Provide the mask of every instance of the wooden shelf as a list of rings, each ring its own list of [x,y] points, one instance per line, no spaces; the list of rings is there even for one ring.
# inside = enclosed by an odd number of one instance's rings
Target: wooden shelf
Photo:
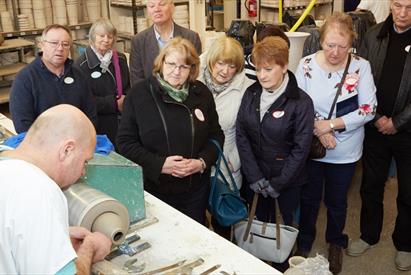
[[[113,7],[124,8],[128,9],[132,8],[132,5],[130,4],[126,4],[114,3],[109,4]],[[138,9],[143,9],[147,6],[145,5],[136,5],[135,8]]]
[[[33,29],[21,31],[5,32],[0,32],[3,36],[3,37],[7,38],[16,37],[34,35],[39,35],[42,33],[43,29],[35,29],[37,28]],[[84,22],[77,24],[68,26],[68,28],[72,30],[76,30],[85,28],[89,28],[92,24],[91,22]]]
[[[10,88],[11,87],[2,87],[4,88],[0,88],[0,104],[7,103],[9,102]]]
[[[17,73],[28,64],[24,63],[20,63],[22,62],[18,63],[17,63],[9,65],[5,65],[0,67],[0,76],[5,76],[12,75]]]
[[[118,37],[130,40],[134,37],[134,34],[121,32],[118,32],[117,35]]]
[[[0,51],[8,50],[13,49],[13,50],[17,50],[20,48],[26,47],[30,47],[35,45],[34,43],[28,40],[24,39],[6,39],[0,47]]]

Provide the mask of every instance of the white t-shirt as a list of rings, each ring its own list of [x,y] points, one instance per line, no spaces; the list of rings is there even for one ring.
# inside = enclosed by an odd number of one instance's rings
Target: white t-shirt
[[[373,13],[377,23],[379,23],[385,20],[388,16],[390,12],[390,0],[361,0],[360,4],[357,7],[357,9],[362,9],[369,10]]]
[[[0,274],[55,274],[67,264],[76,258],[76,254],[71,244],[69,236],[68,211],[66,198],[56,183],[37,167],[23,160],[3,159],[0,163]]]

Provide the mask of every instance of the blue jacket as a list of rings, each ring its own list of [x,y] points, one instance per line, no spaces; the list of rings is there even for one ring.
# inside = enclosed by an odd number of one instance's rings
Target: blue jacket
[[[76,106],[86,114],[95,126],[96,124],[96,107],[91,93],[88,88],[87,82],[80,70],[72,67],[72,60],[68,59],[65,63],[65,67],[63,76],[59,77],[49,71],[42,61],[40,56],[18,73],[12,85],[10,99],[10,109],[15,129],[19,133],[27,131],[37,117],[44,111],[58,104],[70,104]]]
[[[308,95],[298,88],[295,76],[289,71],[289,81],[285,91],[271,106],[260,123],[260,99],[262,91],[261,85],[257,82],[250,86],[244,94],[238,115],[236,127],[237,133],[237,145],[240,157],[242,170],[247,180],[250,184],[262,178],[269,180],[271,185],[279,193],[282,189],[303,184],[303,173],[313,134],[314,116],[313,103]]]

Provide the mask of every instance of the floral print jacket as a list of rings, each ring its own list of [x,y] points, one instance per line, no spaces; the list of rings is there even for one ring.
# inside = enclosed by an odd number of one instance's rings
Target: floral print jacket
[[[340,117],[344,121],[345,129],[335,132],[337,147],[332,150],[327,150],[327,156],[320,161],[334,163],[348,163],[356,161],[361,157],[364,132],[363,125],[374,118],[377,103],[376,98],[376,89],[374,83],[370,65],[368,61],[355,55],[352,55],[351,62],[339,96],[333,113],[332,118]],[[329,114],[330,108],[338,88],[340,84],[344,69],[331,73],[326,71],[317,63],[316,54],[312,54],[303,58],[300,62],[296,72],[296,76],[299,87],[307,93],[312,98],[316,115],[316,119],[326,119]]]

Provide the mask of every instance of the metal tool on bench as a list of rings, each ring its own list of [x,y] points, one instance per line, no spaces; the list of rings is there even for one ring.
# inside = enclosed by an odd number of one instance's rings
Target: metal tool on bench
[[[169,270],[182,266],[186,261],[187,260],[182,260],[182,261],[159,268],[156,269],[151,271],[140,274],[141,275],[152,275],[156,274]]]
[[[199,275],[206,275],[210,274],[214,271],[220,268],[221,266],[222,265],[218,264],[216,265],[215,265],[208,269],[200,273]]]
[[[139,240],[140,240],[140,236],[136,234],[133,234],[133,235],[126,237],[125,241],[108,254],[105,259],[108,260],[110,260],[118,256],[125,254],[131,256],[137,253],[136,251],[135,253],[136,248],[131,248],[130,245],[135,242]]]
[[[151,245],[147,242],[145,242],[141,244],[134,247],[133,247],[128,244],[122,244],[116,249],[108,254],[105,258],[107,260],[111,260],[118,256],[125,254],[125,255],[132,256],[145,250],[151,247]]]
[[[144,263],[138,265],[134,265],[138,262],[138,260],[134,258],[135,259],[130,259],[125,262],[123,266],[123,269],[130,273],[137,273],[143,271],[145,268],[146,264]]]
[[[164,273],[164,275],[168,275],[185,274],[191,274],[193,269],[198,266],[199,266],[204,263],[204,259],[200,258],[194,261],[183,265],[168,272]]]

